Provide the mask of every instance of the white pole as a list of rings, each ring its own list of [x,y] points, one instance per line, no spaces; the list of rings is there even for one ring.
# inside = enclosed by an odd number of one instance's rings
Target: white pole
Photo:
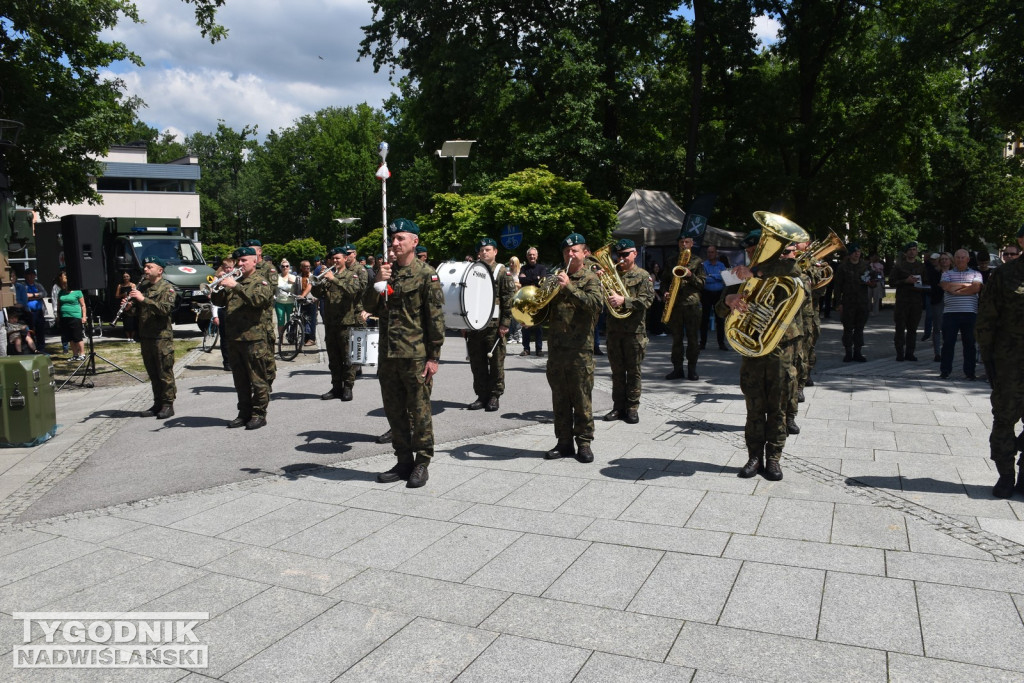
[[[387,179],[390,173],[386,163],[386,159],[389,149],[388,143],[383,141],[379,145],[379,154],[382,160],[381,164],[375,176],[382,181],[382,243],[383,249],[382,254],[384,259],[387,259],[388,253],[387,214],[387,202],[386,189]],[[387,290],[385,285],[384,296],[387,301]]]

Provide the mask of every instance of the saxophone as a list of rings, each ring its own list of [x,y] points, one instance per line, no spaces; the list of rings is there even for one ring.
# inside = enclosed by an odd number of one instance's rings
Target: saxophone
[[[627,288],[619,275],[617,267],[610,255],[611,245],[607,245],[594,252],[593,257],[598,267],[596,272],[599,276],[606,297],[613,292],[624,297],[628,296]],[[608,304],[607,309],[610,315],[619,319],[624,319],[630,316],[632,311],[625,307],[615,308]]]
[[[680,252],[676,266],[672,270],[673,279],[666,296],[661,322],[667,324],[672,315],[674,303],[678,292],[681,281],[691,257],[691,250],[685,249]]]

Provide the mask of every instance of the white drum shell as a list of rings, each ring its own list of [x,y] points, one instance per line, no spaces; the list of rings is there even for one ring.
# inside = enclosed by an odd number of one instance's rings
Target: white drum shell
[[[493,279],[487,266],[480,262],[459,262],[451,261],[440,264],[436,270],[443,289],[445,326],[454,329],[478,331],[486,327],[493,318],[495,306],[495,288]]]
[[[360,365],[376,365],[378,360],[379,331],[375,329],[355,328],[350,330],[349,347],[350,363]]]

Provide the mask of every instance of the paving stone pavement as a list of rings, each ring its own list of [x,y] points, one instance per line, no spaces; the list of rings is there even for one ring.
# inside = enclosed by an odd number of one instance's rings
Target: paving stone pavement
[[[672,384],[658,379],[667,341],[653,338],[640,425],[597,421],[594,464],[540,457],[553,443],[551,426],[540,420],[496,420],[496,429],[439,443],[426,488],[376,484],[373,474],[391,465],[392,455],[375,455],[30,521],[19,520],[29,498],[67,470],[89,466],[90,457],[119,423],[70,424],[49,465],[0,484],[8,519],[0,534],[0,680],[259,681],[695,681],[756,680],[901,681],[1024,680],[1024,501],[993,499],[994,470],[987,458],[988,386],[978,382],[939,382],[932,365],[894,362],[884,312],[869,332],[870,363],[844,365],[836,360],[837,325],[826,320],[815,380],[798,417],[803,431],[786,443],[783,482],[735,477],[746,456],[741,435],[745,416],[734,354],[708,354],[705,382]],[[16,612],[115,612],[209,612],[194,634],[209,649],[209,667],[148,670],[14,668],[14,648],[24,643]],[[129,388],[101,398],[106,405],[130,411],[146,394]],[[536,372],[543,360],[509,356],[515,371]],[[594,391],[606,407],[610,385],[604,363]],[[277,420],[273,429],[295,429]]]

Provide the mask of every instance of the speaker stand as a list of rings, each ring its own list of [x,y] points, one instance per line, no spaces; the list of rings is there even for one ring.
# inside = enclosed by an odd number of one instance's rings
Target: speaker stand
[[[143,379],[99,354],[95,353],[94,346],[94,339],[93,324],[91,319],[87,319],[88,353],[71,374],[55,391],[60,391],[77,376],[81,373],[80,387],[91,388],[95,387],[93,381],[87,378],[96,375],[96,362],[97,358],[118,371],[128,375],[141,383],[148,381]]]

